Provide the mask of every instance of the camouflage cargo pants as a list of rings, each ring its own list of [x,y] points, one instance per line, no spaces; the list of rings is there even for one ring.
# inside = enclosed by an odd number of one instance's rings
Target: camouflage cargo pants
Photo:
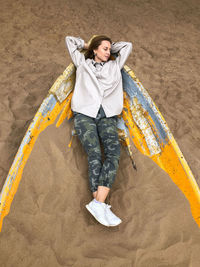
[[[92,118],[85,115],[79,113],[75,113],[74,124],[76,132],[87,154],[88,158],[88,162],[89,168],[88,167],[89,176],[89,180],[91,191],[93,192],[97,191],[98,186],[105,186],[111,188],[115,178],[119,163],[120,151],[120,146],[116,124],[117,124],[117,117],[106,118],[105,113],[101,107],[96,118]],[[104,162],[102,162],[102,157],[101,153],[100,140],[103,146],[105,158]]]

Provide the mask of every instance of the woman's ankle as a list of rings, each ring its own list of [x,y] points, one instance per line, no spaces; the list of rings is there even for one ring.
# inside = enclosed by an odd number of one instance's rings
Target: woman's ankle
[[[93,192],[93,198],[96,198],[97,196],[97,191]]]

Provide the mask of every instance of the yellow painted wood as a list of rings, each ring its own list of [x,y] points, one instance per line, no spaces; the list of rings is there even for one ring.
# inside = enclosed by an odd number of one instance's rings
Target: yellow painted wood
[[[174,138],[170,132],[168,144],[162,147],[162,149],[160,153],[152,155],[152,156],[147,152],[146,147],[141,141],[139,144],[137,140],[135,143],[135,139],[143,140],[141,135],[140,137],[140,132],[138,131],[134,133],[134,129],[135,127],[133,119],[129,112],[127,116],[123,114],[126,124],[130,132],[130,135],[137,148],[144,154],[151,158],[155,162],[169,175],[172,180],[178,187],[182,192],[188,200],[190,204],[192,214],[194,219],[200,228],[200,191],[196,181],[189,167]],[[139,81],[136,77],[133,71],[128,68],[130,76],[135,80]],[[130,104],[127,100],[125,103],[125,109],[128,110]],[[165,124],[168,129],[167,124],[157,108],[157,111]],[[145,114],[151,124],[155,126],[149,115]],[[138,144],[141,145],[141,147],[138,147]]]
[[[36,141],[39,135],[45,128],[51,124],[53,124],[57,117],[60,112],[67,101],[67,99],[61,103],[57,102],[56,105],[53,110],[49,113],[48,112],[44,118],[41,113],[37,113],[35,118],[36,122],[35,126],[32,130],[32,137],[29,142],[24,145],[23,150],[22,158],[18,158],[16,154],[16,156],[17,160],[12,168],[13,169],[9,171],[10,180],[14,175],[15,177],[14,181],[13,179],[12,187],[10,189],[9,186],[5,188],[2,194],[0,209],[1,216],[0,217],[0,231],[1,231],[3,220],[5,216],[9,213],[11,204],[13,200],[14,196],[17,191],[22,175],[24,167],[27,161]],[[17,165],[20,160],[21,162],[20,167],[19,170]],[[16,172],[16,177],[15,175]]]
[[[150,153],[144,137],[144,136],[141,131],[138,127],[134,120],[133,120],[131,112],[131,106],[127,95],[125,91],[124,94],[124,107],[122,112],[122,116],[128,128],[130,133],[130,137],[131,137],[135,145],[139,151],[145,155],[150,155]]]
[[[72,91],[68,96],[66,100],[66,103],[60,116],[59,119],[56,124],[56,127],[59,127],[67,117],[68,121],[73,115],[71,108],[71,105]]]
[[[153,146],[152,148],[155,153],[156,154],[152,155],[147,143],[143,132],[147,130],[156,136],[155,126],[153,121],[147,112],[143,110],[141,106],[137,103],[137,99],[133,100],[133,105],[130,103],[129,98],[124,91],[124,108],[122,113],[122,117],[130,133],[130,137],[137,148],[140,152],[149,157],[160,166],[163,170],[167,172],[175,184],[176,184],[186,197],[190,203],[192,214],[197,224],[200,226],[200,191],[193,175],[177,144],[170,132],[167,145],[161,145],[161,150],[158,154],[158,148]],[[41,113],[37,112],[34,119],[36,122],[34,127],[31,131],[31,137],[28,143],[27,142],[23,148],[22,158],[20,158],[16,155],[14,163],[15,164],[9,172],[8,178],[16,174],[15,179],[12,184],[12,188],[6,187],[2,193],[2,199],[0,207],[0,232],[2,225],[3,219],[9,212],[12,201],[14,196],[17,191],[24,167],[39,135],[48,125],[53,124],[60,113],[61,114],[57,122],[56,127],[60,126],[66,118],[68,119],[72,117],[71,104],[70,106],[75,77],[74,75],[75,69],[71,63],[66,70],[58,78],[50,90],[50,94],[54,94],[59,99],[67,97],[61,104],[58,100],[53,110],[44,116]],[[146,119],[143,129],[140,128],[134,119],[135,114]],[[140,84],[140,81],[136,77],[133,71],[129,67],[125,66],[125,69],[136,83]],[[124,140],[127,146],[128,150],[130,150],[130,144],[128,137],[124,135],[125,139]],[[161,118],[166,123],[158,109],[157,111]],[[148,96],[146,91],[143,91],[144,97]],[[17,169],[18,164],[21,160],[20,168]],[[135,117],[135,119],[141,119],[136,117]],[[130,151],[130,157],[132,152]]]

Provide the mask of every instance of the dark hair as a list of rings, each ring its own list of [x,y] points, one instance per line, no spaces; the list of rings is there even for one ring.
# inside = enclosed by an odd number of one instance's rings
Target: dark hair
[[[88,48],[85,53],[85,59],[90,58],[90,59],[94,59],[94,54],[93,50],[99,49],[98,48],[100,44],[101,46],[101,42],[105,40],[110,42],[112,45],[112,42],[110,38],[104,35],[99,35],[95,37],[91,40],[91,43],[90,43]]]

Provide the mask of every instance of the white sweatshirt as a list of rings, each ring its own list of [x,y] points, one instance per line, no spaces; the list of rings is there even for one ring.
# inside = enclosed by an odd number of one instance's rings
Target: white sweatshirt
[[[66,44],[73,62],[77,68],[76,73],[76,79],[75,86],[72,98],[71,106],[72,110],[76,112],[81,113],[90,117],[96,118],[96,117],[101,104],[107,117],[118,115],[122,112],[123,106],[123,95],[122,80],[121,71],[128,57],[132,50],[132,43],[128,42],[117,42],[111,44],[111,53],[119,53],[115,60],[110,60],[104,63],[100,69],[96,68],[92,63],[93,59],[85,59],[84,54],[79,51],[84,47],[84,41],[79,36],[78,38],[70,36],[65,37]]]

